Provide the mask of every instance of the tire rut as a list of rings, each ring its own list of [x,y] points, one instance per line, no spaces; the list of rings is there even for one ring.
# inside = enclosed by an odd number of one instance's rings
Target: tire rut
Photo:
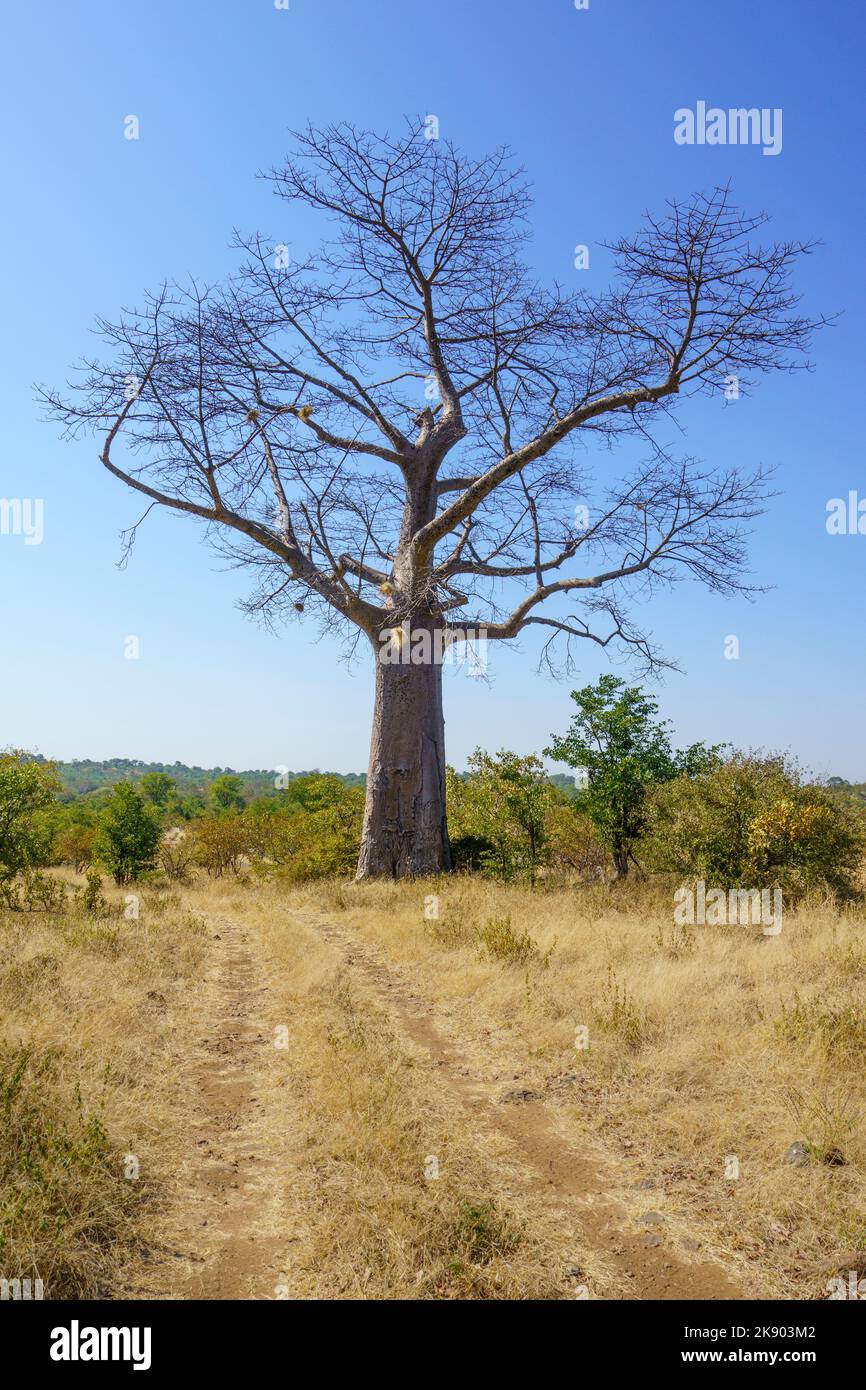
[[[166,1234],[154,1266],[135,1297],[160,1299],[244,1300],[278,1297],[279,1258],[285,1247],[279,1185],[270,1153],[274,1128],[259,1093],[266,1094],[266,1025],[261,1021],[268,991],[244,926],[227,917],[207,914],[215,956],[204,987],[191,1002],[192,1042],[185,1068],[188,1103],[187,1120],[181,1142],[182,1155],[161,1224]]]
[[[617,1298],[643,1300],[737,1300],[756,1297],[754,1291],[745,1292],[733,1275],[712,1259],[685,1259],[655,1225],[652,1230],[635,1230],[636,1218],[609,1192],[623,1183],[614,1158],[601,1152],[580,1154],[558,1128],[557,1117],[543,1096],[524,1092],[528,1103],[503,1105],[499,1087],[483,1076],[466,1049],[404,970],[321,913],[286,908],[287,915],[312,928],[340,952],[347,971],[390,1016],[395,1027],[410,1042],[464,1107],[472,1112],[476,1121],[506,1136],[521,1159],[528,1191],[545,1196],[565,1209],[586,1244],[599,1254],[613,1275]]]

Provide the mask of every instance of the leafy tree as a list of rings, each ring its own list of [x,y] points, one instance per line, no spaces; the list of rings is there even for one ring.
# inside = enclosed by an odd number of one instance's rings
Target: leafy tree
[[[657,702],[638,687],[627,687],[619,677],[603,675],[597,683],[571,693],[577,708],[565,737],[554,736],[546,755],[580,770],[585,783],[574,800],[575,807],[589,817],[603,843],[610,849],[618,877],[625,877],[634,858],[634,846],[645,830],[647,791],[682,774],[689,778],[718,761],[720,746],[707,748],[700,742],[677,754],[671,746],[668,722],[656,722]]]
[[[455,842],[465,837],[485,845],[480,855],[482,865],[506,878],[523,873],[533,880],[544,859],[546,843],[546,821],[556,795],[540,760],[532,755],[525,757],[503,750],[494,756],[477,749],[468,762],[467,776],[459,778],[449,768],[449,786]]]
[[[253,844],[253,835],[247,816],[240,814],[228,814],[225,806],[219,813],[202,817],[194,823],[194,847],[195,861],[205,868],[210,877],[220,877],[227,872],[238,873]]]
[[[0,754],[0,883],[7,882],[19,873],[46,863],[50,857],[53,829],[48,812],[55,805],[60,788],[54,764],[34,759],[24,751],[14,750]]]
[[[736,753],[730,759],[700,771],[694,779],[680,777],[654,790],[647,804],[647,835],[644,852],[655,869],[701,878],[716,887],[784,886],[792,894],[815,884],[824,884],[843,894],[852,893],[864,846],[864,826],[854,810],[817,784],[803,784],[798,766],[783,757]]]
[[[137,310],[99,321],[104,358],[86,361],[74,397],[46,389],[48,408],[67,430],[97,432],[102,466],[141,497],[186,515],[255,577],[249,610],[295,621],[302,612],[369,648],[376,689],[359,877],[425,874],[449,868],[441,654],[447,643],[511,641],[537,624],[558,641],[623,642],[651,665],[660,660],[625,609],[629,591],[691,577],[724,594],[743,589],[744,523],[760,512],[766,489],[762,471],[709,470],[693,459],[674,459],[653,435],[692,394],[719,394],[730,372],[747,384],[800,365],[814,324],[798,312],[791,276],[808,244],[761,239],[765,218],[738,211],[723,188],[677,202],[610,247],[617,283],[601,294],[541,285],[525,258],[530,198],[526,181],[504,149],[474,158],[427,134],[423,118],[381,137],[346,124],[298,133],[295,152],[270,176],[285,217],[309,211],[324,225],[321,253],[284,261],[267,237],[238,237],[241,265],[225,286],[162,286]],[[611,491],[608,464],[593,478],[588,443],[652,437],[652,460]],[[381,660],[408,629],[404,661]]]
[[[277,866],[286,878],[298,881],[334,874],[348,873],[356,862],[359,849],[364,805],[364,790],[359,786],[347,786],[339,778],[325,775],[312,775],[292,784],[276,803],[270,798],[259,811],[254,806],[247,814],[252,830],[252,844],[262,859]],[[296,786],[299,790],[297,796],[288,796]]]
[[[161,831],[154,808],[147,805],[135,788],[128,783],[121,782],[115,785],[110,801],[100,816],[96,852],[99,858],[112,873],[117,884],[121,885],[135,880],[154,867]]]
[[[205,814],[206,806],[203,798],[195,795],[190,796],[172,797],[168,809],[170,817],[185,821],[191,821]]]
[[[547,848],[547,861],[551,873],[568,877],[575,876],[584,881],[605,879],[609,873],[610,853],[599,837],[595,826],[587,814],[575,810],[571,802],[575,796],[573,790],[553,805],[546,824]]]
[[[96,825],[70,821],[60,828],[55,839],[54,852],[61,862],[69,864],[80,874],[93,862],[100,831]]]
[[[242,793],[243,785],[243,780],[240,776],[233,774],[223,774],[215,779],[210,788],[210,803],[213,810],[219,814],[230,812],[237,812],[243,810],[245,803]]]
[[[159,771],[146,772],[141,778],[139,785],[142,796],[146,802],[160,809],[166,808],[176,788],[176,780],[167,773]]]

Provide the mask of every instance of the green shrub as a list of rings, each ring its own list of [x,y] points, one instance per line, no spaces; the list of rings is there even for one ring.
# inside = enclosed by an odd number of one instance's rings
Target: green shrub
[[[485,956],[511,964],[524,965],[534,958],[542,959],[546,966],[549,959],[549,953],[542,958],[535,943],[527,933],[517,933],[512,926],[510,917],[490,918],[477,934],[481,958]]]
[[[48,812],[55,804],[60,785],[53,764],[36,761],[23,751],[11,751],[0,754],[0,883],[9,882],[23,871],[45,865],[50,857],[54,832]]]
[[[500,1212],[492,1200],[481,1201],[462,1199],[458,1204],[451,1223],[450,1244],[454,1252],[451,1261],[451,1272],[461,1272],[464,1265],[484,1265],[513,1253],[519,1248],[523,1235],[522,1227]]]
[[[365,796],[363,788],[346,786],[338,778],[327,775],[313,775],[293,781],[279,799],[271,799],[261,808],[251,808],[248,817],[251,848],[265,861],[276,868],[282,878],[297,882],[354,872],[360,848]]]
[[[545,860],[547,851],[546,820],[557,794],[548,779],[541,760],[533,756],[525,757],[503,750],[494,757],[478,748],[469,760],[467,776],[459,777],[452,768],[447,770],[447,791],[449,823],[460,862],[473,861],[485,872],[505,879],[523,876],[533,880]]]
[[[156,812],[129,783],[120,782],[116,785],[99,821],[99,834],[96,847],[98,857],[112,873],[116,884],[121,885],[134,881],[154,867],[161,832]]]
[[[813,886],[826,886],[843,896],[852,893],[863,846],[863,831],[850,810],[819,785],[801,783],[799,770],[783,758],[738,754],[693,778],[681,777],[656,788],[648,798],[648,832],[641,846],[641,857],[649,867],[703,880],[718,887],[780,886],[793,897]]]

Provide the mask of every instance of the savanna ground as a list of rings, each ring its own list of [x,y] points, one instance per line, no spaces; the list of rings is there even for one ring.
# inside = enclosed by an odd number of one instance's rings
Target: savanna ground
[[[439,881],[355,886],[333,880],[303,887],[202,877],[181,890],[141,889],[138,919],[127,920],[98,906],[3,914],[0,978],[0,1276],[43,1279],[46,1298],[623,1299],[820,1298],[837,1272],[864,1268],[866,1245],[866,916],[813,897],[772,938],[756,927],[676,927],[668,891],[635,882],[610,888],[522,888],[462,875]]]

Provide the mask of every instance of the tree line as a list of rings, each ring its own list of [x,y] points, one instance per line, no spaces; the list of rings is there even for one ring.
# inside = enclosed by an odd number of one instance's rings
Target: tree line
[[[544,754],[574,770],[551,778],[540,756],[476,749],[463,773],[447,768],[449,828],[455,870],[534,883],[554,881],[619,881],[631,874],[703,878],[721,887],[783,885],[790,897],[818,885],[842,897],[856,893],[866,830],[866,811],[841,778],[824,785],[809,778],[790,756],[697,743],[680,750],[673,746],[668,722],[657,719],[657,702],[643,689],[608,675],[572,694],[573,714],[565,732],[552,735]],[[107,872],[119,886],[151,877],[182,883],[196,872],[274,877],[297,881],[354,872],[363,826],[364,788],[335,774],[305,773],[251,797],[241,774],[222,772],[192,807],[170,771],[152,770],[100,792],[64,802],[58,768],[43,759],[12,751],[0,755],[0,895],[12,906],[50,903],[53,891],[44,869],[60,865],[97,877]]]
[[[150,773],[163,773],[171,778],[178,801],[188,801],[193,810],[205,810],[210,786],[219,777],[226,774],[241,776],[247,798],[263,794],[273,788],[278,769],[256,769],[240,770],[230,767],[201,768],[180,763],[148,762],[140,759],[112,758],[105,760],[78,759],[54,762],[61,785],[60,799],[70,802],[80,796],[111,789],[118,781],[126,780],[137,786]],[[331,773],[349,785],[366,785],[366,773]],[[279,774],[285,782],[318,773],[319,769],[302,771],[282,770]],[[48,761],[40,755],[34,755],[37,761]]]

